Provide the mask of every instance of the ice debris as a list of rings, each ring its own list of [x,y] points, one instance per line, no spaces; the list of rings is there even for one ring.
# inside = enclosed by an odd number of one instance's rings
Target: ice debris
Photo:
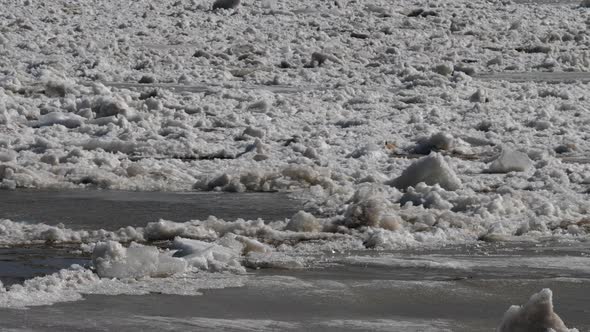
[[[385,198],[375,187],[367,186],[357,190],[351,200],[344,217],[344,225],[350,228],[355,228],[365,226],[374,227],[378,227],[390,230],[396,230],[400,229],[403,222],[400,217],[396,214],[392,203]]]
[[[441,154],[433,153],[416,161],[403,171],[400,176],[388,182],[388,184],[399,189],[406,189],[411,186],[414,186],[421,182],[423,182],[429,185],[439,184],[444,189],[453,191],[459,189],[462,185],[461,181],[446,161],[444,157]]]
[[[528,156],[523,152],[507,149],[503,149],[500,155],[491,163],[486,171],[490,173],[498,173],[519,172],[523,172],[528,170],[532,166],[532,162]]]
[[[299,211],[293,216],[287,225],[285,229],[287,230],[301,232],[318,232],[322,230],[322,226],[315,217],[311,214],[304,211]]]
[[[499,327],[497,328],[497,332],[521,332],[544,331],[567,332],[577,332],[577,329],[568,329],[562,320],[553,310],[552,293],[551,289],[545,288],[538,293],[534,294],[524,306],[520,306],[514,305],[509,308],[505,314]]]
[[[174,257],[180,257],[191,266],[203,270],[216,271],[222,271],[231,270],[235,272],[244,272],[245,270],[240,263],[240,254],[243,248],[243,244],[232,237],[224,237],[222,243],[225,245],[178,237],[174,239],[172,247],[177,250]]]
[[[68,128],[74,128],[79,127],[84,124],[86,118],[72,113],[52,112],[41,116],[38,121],[33,123],[33,126],[42,127],[47,126],[58,125],[62,125]]]
[[[101,277],[114,278],[137,278],[149,276],[152,277],[162,277],[184,272],[187,266],[187,261],[172,256],[170,252],[160,253],[157,247],[149,246],[145,246],[137,244],[132,244],[129,248],[125,248],[121,243],[113,241],[97,243],[92,254],[92,261],[96,269],[97,274]]]
[[[414,149],[414,152],[420,154],[428,154],[433,151],[450,150],[454,147],[454,138],[450,133],[439,132],[434,134],[429,137],[423,137],[418,140],[417,144]]]

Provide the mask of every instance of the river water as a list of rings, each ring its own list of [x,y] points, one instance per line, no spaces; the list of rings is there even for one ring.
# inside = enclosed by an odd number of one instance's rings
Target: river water
[[[523,304],[530,295],[548,286],[555,294],[556,310],[569,325],[584,331],[590,330],[590,312],[586,303],[590,292],[590,243],[513,244],[484,244],[428,250],[336,252],[317,257],[317,264],[307,269],[286,270],[272,269],[250,270],[243,278],[242,287],[206,290],[199,296],[184,296],[153,293],[146,295],[85,295],[84,300],[30,308],[26,310],[0,309],[2,328],[20,331],[109,331],[118,330],[169,331],[176,330],[257,331],[289,330],[295,331],[493,331],[510,304]],[[162,218],[181,221],[205,217],[213,213],[230,220],[239,217],[277,219],[289,217],[302,206],[284,194],[234,194],[148,193],[100,191],[64,192],[15,191],[0,193],[0,216],[35,222],[63,223],[68,227],[115,228],[125,225],[140,225]],[[31,277],[51,273],[74,264],[88,264],[89,258],[68,247],[33,246],[0,249],[0,278],[5,284],[20,283]]]

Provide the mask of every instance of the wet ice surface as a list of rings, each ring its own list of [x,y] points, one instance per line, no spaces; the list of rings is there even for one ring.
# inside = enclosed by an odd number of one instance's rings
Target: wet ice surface
[[[0,309],[0,317],[4,328],[41,331],[67,330],[71,331],[140,329],[146,331],[173,331],[181,329],[205,329],[223,331],[321,330],[326,331],[490,331],[497,325],[502,314],[510,304],[519,303],[542,288],[550,287],[556,295],[556,310],[569,326],[574,326],[583,331],[590,328],[590,313],[585,305],[590,289],[590,247],[587,242],[548,242],[543,243],[481,244],[440,248],[385,251],[327,251],[312,257],[313,264],[305,269],[286,270],[274,269],[248,270],[241,287],[229,286],[223,289],[201,290],[202,295],[180,296],[154,290],[143,295],[109,295],[85,294],[83,300],[23,309]],[[52,221],[59,221],[59,212],[72,217],[72,208],[82,206],[100,208],[102,204],[117,204],[118,215],[129,216],[141,208],[153,210],[134,216],[138,218],[160,212],[158,206],[169,207],[161,211],[180,210],[184,213],[195,213],[189,207],[217,204],[220,199],[229,210],[282,218],[288,210],[296,208],[297,202],[278,195],[143,193],[96,191],[48,192],[17,191],[3,193],[2,205],[22,201],[31,210],[53,211]],[[0,280],[7,286],[40,275],[49,274],[73,264],[89,265],[88,256],[75,250],[75,246],[35,245],[0,249]],[[96,229],[101,219],[91,219],[70,223]],[[252,209],[258,203],[266,208],[260,210]],[[178,279],[166,283],[179,283]]]
[[[152,331],[187,329],[213,329],[221,331],[266,331],[279,330],[298,331],[307,330],[340,331],[370,330],[381,331],[492,331],[510,303],[521,303],[533,293],[544,287],[550,287],[555,293],[556,309],[568,326],[576,326],[581,332],[590,329],[590,312],[585,305],[590,291],[590,273],[587,262],[580,264],[579,259],[587,258],[590,248],[587,244],[555,244],[543,247],[527,244],[511,246],[489,245],[449,248],[431,251],[404,251],[381,253],[344,253],[317,257],[321,264],[316,268],[296,271],[272,270],[249,271],[244,287],[220,289],[203,292],[202,296],[182,296],[159,294],[136,296],[117,296],[87,295],[83,301],[57,304],[47,307],[34,307],[24,311],[0,309],[0,317],[5,328],[28,329],[43,331],[61,330],[80,331],[97,329],[112,330],[137,329]],[[411,267],[418,260],[440,263],[429,267]],[[357,257],[357,264],[345,263],[352,257]],[[542,264],[548,259],[554,259],[556,263]],[[456,266],[448,264],[449,261],[462,262]]]
[[[62,248],[43,246],[31,246],[27,247],[0,248],[0,281],[6,286],[16,283],[21,283],[26,280],[38,276],[42,276],[56,272],[73,264],[86,265],[90,262],[88,258],[72,252],[72,248]]]
[[[317,256],[313,268],[298,270],[248,270],[244,286],[202,291],[201,296],[184,296],[155,293],[144,295],[85,295],[82,301],[30,308],[25,310],[0,309],[0,317],[4,328],[41,331],[67,330],[72,331],[141,329],[147,331],[172,331],[182,329],[213,329],[219,331],[257,331],[288,330],[356,331],[363,330],[386,331],[491,331],[509,304],[519,303],[541,288],[549,287],[556,293],[556,309],[569,326],[577,326],[582,332],[590,327],[590,313],[585,305],[590,289],[590,246],[586,243],[549,242],[541,244],[525,243],[508,245],[486,244],[448,247],[434,250],[420,250],[327,252]],[[71,264],[88,265],[88,259],[66,247],[35,246],[0,249],[0,279],[7,285],[64,268]],[[19,191],[6,193],[2,204],[10,204],[9,198],[44,197],[55,208],[77,199],[86,200],[89,206],[100,206],[102,200],[124,203],[119,209],[120,215],[128,215],[135,204],[159,202],[169,207],[185,198],[203,197],[200,202],[216,202],[212,197],[191,194],[110,192],[44,192]],[[263,195],[223,195],[217,199],[224,199],[227,205],[254,205]],[[281,217],[284,211],[267,210],[259,212]],[[274,196],[273,207],[286,198]],[[288,200],[282,203],[292,208],[295,203]],[[39,204],[42,200],[31,200],[27,203]],[[27,205],[31,210],[41,207]],[[96,226],[93,219],[88,226]],[[235,198],[228,203],[227,196]]]

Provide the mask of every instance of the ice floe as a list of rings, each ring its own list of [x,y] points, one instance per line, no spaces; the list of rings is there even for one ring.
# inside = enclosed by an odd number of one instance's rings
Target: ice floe
[[[562,320],[553,310],[553,295],[551,290],[546,288],[533,295],[525,305],[521,306],[511,306],[504,315],[503,319],[497,330],[499,332],[540,331],[573,332],[577,332],[577,329],[568,329]]]

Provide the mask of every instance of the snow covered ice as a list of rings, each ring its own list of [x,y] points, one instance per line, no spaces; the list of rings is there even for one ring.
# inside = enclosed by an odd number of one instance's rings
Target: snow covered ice
[[[92,260],[92,265],[62,273],[64,278],[103,279],[177,278],[182,275],[226,273],[240,276],[252,268],[314,268],[314,257],[328,252],[410,250],[460,245],[563,242],[584,243],[589,240],[590,151],[586,135],[590,121],[588,3],[528,4],[515,1],[304,1],[192,0],[78,2],[6,0],[0,13],[0,188],[7,190],[38,189],[87,189],[145,191],[288,192],[305,203],[302,211],[282,220],[227,219],[146,220],[141,226],[121,225],[117,230],[88,229],[0,219],[0,245],[74,245]]]

